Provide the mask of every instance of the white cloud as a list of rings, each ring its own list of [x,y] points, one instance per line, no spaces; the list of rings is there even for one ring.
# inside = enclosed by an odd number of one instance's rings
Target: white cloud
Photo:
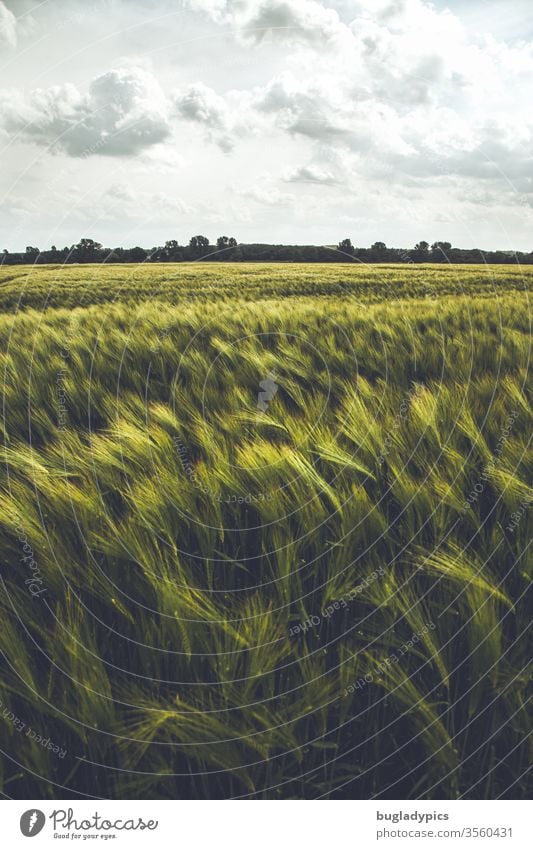
[[[395,181],[414,177],[420,180],[465,174],[490,179],[531,174],[533,138],[533,126],[522,107],[525,90],[530,91],[533,74],[533,48],[531,44],[506,45],[468,32],[458,18],[447,11],[438,11],[421,0],[359,0],[352,5],[356,16],[350,25],[349,36],[345,34],[332,45],[306,45],[289,57],[287,69],[253,93],[255,109],[268,117],[275,128],[313,141],[316,147],[312,166],[305,165],[284,179],[312,179],[310,168],[326,174],[322,182],[351,180],[357,174],[370,180],[391,174]],[[345,162],[332,170],[327,163],[337,150]],[[522,103],[513,102],[517,92]]]
[[[85,95],[69,83],[21,96],[19,92],[4,93],[4,128],[38,144],[73,155],[131,155],[157,148],[162,151],[180,120],[203,130],[204,138],[229,153],[243,138],[287,135],[315,145],[311,165],[305,164],[284,179],[296,182],[304,180],[326,183],[344,182],[357,171],[371,179],[392,170],[419,179],[460,173],[488,176],[500,167],[521,175],[530,166],[531,124],[509,125],[505,93],[515,91],[533,72],[532,45],[521,44],[513,46],[472,38],[457,17],[446,11],[438,11],[421,0],[355,0],[351,7],[356,16],[348,27],[334,10],[312,0],[190,0],[195,9],[202,9],[224,26],[234,24],[239,37],[249,35],[258,20],[264,25],[260,31],[302,37],[298,49],[287,52],[281,71],[261,86],[219,93],[200,80],[166,95],[151,72],[139,67],[122,67],[97,76]],[[345,162],[332,168],[325,160],[335,154]],[[494,116],[491,124],[486,120],[487,111]]]
[[[133,222],[144,217],[148,214],[150,218],[165,222],[185,219],[195,213],[194,206],[177,197],[171,195],[167,192],[141,188],[132,188],[126,181],[112,184],[106,191],[99,192],[97,187],[85,197],[83,207],[79,208],[79,187],[74,186],[70,187],[62,203],[69,204],[71,208],[70,217],[78,217],[82,219],[90,213],[92,221],[111,221],[119,219],[123,222]]]
[[[282,206],[293,203],[296,199],[295,195],[287,192],[283,192],[267,180],[263,180],[252,186],[242,189],[237,190],[237,194],[243,197],[251,199],[262,205],[273,206]]]
[[[267,34],[283,40],[294,41],[300,40],[314,42],[318,44],[334,39],[342,28],[337,12],[311,0],[263,0],[259,2],[249,3],[249,10],[244,18],[236,21],[240,24],[243,35],[248,36],[256,41],[261,41]]]
[[[92,17],[90,36],[99,47],[72,60],[81,44],[79,20],[69,39],[68,16],[63,31],[53,3],[32,7],[33,29],[16,20],[0,0],[0,43],[14,45],[17,35],[21,51],[4,76],[0,114],[0,129],[11,134],[4,174],[13,174],[33,163],[35,151],[25,149],[28,142],[68,156],[82,191],[101,177],[108,207],[156,218],[158,211],[150,210],[159,191],[195,207],[194,229],[207,220],[242,222],[239,237],[264,238],[263,222],[272,237],[293,238],[293,227],[308,241],[312,226],[320,241],[337,220],[374,222],[372,237],[390,240],[390,232],[379,233],[379,221],[392,221],[391,229],[402,237],[412,222],[436,221],[434,238],[454,238],[441,232],[435,205],[456,217],[462,193],[472,208],[509,210],[513,197],[532,198],[533,122],[528,112],[533,85],[533,46],[530,39],[507,41],[470,24],[458,0],[452,3],[458,15],[445,10],[446,0],[186,0],[176,16],[167,0],[150,0],[150,11],[160,23],[146,23],[146,5],[113,0],[113,37],[98,42],[99,26]],[[54,183],[59,165],[40,159],[26,185],[31,195],[33,180]],[[38,78],[44,69],[53,85],[25,93],[26,80]],[[127,175],[119,174],[114,157],[125,156]],[[41,63],[44,49],[54,54],[48,68]],[[160,205],[171,219],[172,207],[161,197]],[[118,180],[128,185],[135,199],[128,199]],[[408,216],[402,215],[408,197],[413,209]],[[150,60],[139,60],[149,42]],[[44,47],[34,36],[47,32]],[[16,12],[15,0],[6,0]]]
[[[176,112],[181,118],[201,125],[207,130],[209,139],[215,141],[225,151],[231,150],[234,144],[234,140],[232,136],[234,123],[232,119],[230,110],[224,99],[203,83],[199,82],[189,86],[186,90],[175,96],[174,101]]]
[[[0,2],[0,47],[2,46],[15,47],[17,42],[17,23],[14,15],[6,6],[4,2]]]
[[[300,182],[321,184],[324,185],[337,185],[340,181],[330,171],[326,170],[319,166],[310,164],[286,172],[284,178],[286,182],[292,182],[296,183]]]
[[[186,163],[186,159],[177,151],[171,137],[168,141],[154,146],[146,150],[139,158],[139,171],[143,170],[149,173],[156,174],[170,175],[178,173],[182,169]]]
[[[188,0],[188,6],[195,10],[206,12],[215,22],[232,26],[235,32],[244,40],[260,43],[267,35],[281,41],[290,42],[304,41],[319,44],[336,38],[345,28],[335,10],[327,7],[315,0],[237,0]]]
[[[49,147],[53,151],[61,150],[72,156],[79,157],[92,155],[117,156],[132,155],[165,140],[171,132],[166,99],[156,79],[142,68],[129,67],[113,69],[95,78],[90,85],[88,93],[84,95],[72,84],[65,84],[44,89],[36,89],[24,97],[15,91],[2,92],[3,108],[2,122],[4,129],[38,145]]]
[[[137,201],[137,196],[130,186],[124,183],[113,183],[106,192],[106,195],[115,200],[122,201],[128,203]]]

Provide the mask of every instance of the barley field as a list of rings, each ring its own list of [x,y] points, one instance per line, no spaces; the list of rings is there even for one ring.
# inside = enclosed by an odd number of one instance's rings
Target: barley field
[[[174,265],[0,267],[0,352],[2,384],[0,515],[2,792],[12,798],[197,798],[382,799],[528,798],[529,785],[531,566],[528,544],[531,525],[530,287],[533,269],[481,266],[231,265],[198,263]]]

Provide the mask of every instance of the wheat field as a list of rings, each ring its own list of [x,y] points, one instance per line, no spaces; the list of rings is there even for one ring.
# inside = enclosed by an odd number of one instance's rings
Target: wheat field
[[[212,264],[0,268],[0,349],[2,384],[2,459],[0,493],[2,710],[2,791],[13,798],[381,798],[386,799],[527,798],[530,754],[530,557],[531,451],[529,270],[517,267]]]

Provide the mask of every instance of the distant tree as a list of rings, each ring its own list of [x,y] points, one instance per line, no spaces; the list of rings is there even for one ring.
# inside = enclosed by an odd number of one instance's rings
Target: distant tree
[[[431,247],[432,259],[437,262],[443,262],[450,259],[450,254],[452,250],[452,246],[450,242],[442,241],[438,241],[433,243]],[[497,258],[495,261],[498,262]]]
[[[426,241],[423,240],[416,244],[413,250],[409,252],[411,259],[417,262],[428,262],[430,259],[429,247],[429,243]]]
[[[312,262],[317,261],[319,252],[318,248],[314,246],[308,246],[304,249],[304,253],[303,260],[305,261]]]
[[[452,248],[451,242],[437,241],[430,245],[422,239],[413,249],[388,248],[384,242],[375,242],[370,248],[354,247],[349,239],[340,240],[337,252],[323,246],[265,244],[261,243],[239,244],[234,237],[220,236],[217,240],[218,251],[209,251],[209,239],[204,236],[193,236],[188,247],[180,247],[176,240],[168,240],[164,247],[155,247],[148,251],[141,247],[104,249],[101,244],[90,239],[82,239],[78,244],[58,250],[55,246],[42,252],[37,247],[29,246],[22,252],[10,253],[6,247],[0,254],[0,265],[20,265],[31,262],[40,264],[63,262],[102,262],[111,263],[142,262],[147,259],[154,262],[179,262],[190,259],[200,260],[207,255],[210,260],[294,262],[345,262],[347,253],[364,262],[388,262],[403,263],[407,261],[443,263],[471,263],[524,264],[533,265],[533,252],[495,251]]]
[[[154,246],[150,252],[149,259],[154,262],[160,262],[164,261],[168,259],[165,252],[165,248],[161,246]]]
[[[63,257],[62,251],[58,249],[56,245],[52,245],[49,251],[46,251],[43,255],[42,253],[39,261],[44,263],[51,262],[55,263],[61,261]]]
[[[201,235],[191,237],[189,244],[190,247],[195,250],[199,249],[208,248],[210,243],[208,238]]]
[[[106,257],[106,263],[111,264],[117,263],[124,262],[123,251],[119,248],[109,251]]]
[[[163,250],[160,259],[164,261],[171,261],[175,259],[179,246],[178,240],[167,240]]]
[[[145,261],[148,255],[146,250],[141,247],[137,246],[130,249],[129,254],[131,261],[140,263]]]
[[[382,262],[389,258],[388,257],[389,251],[385,243],[381,241],[376,241],[378,242],[373,243],[369,251],[365,251],[365,256],[362,258],[375,262]]]
[[[354,252],[354,248],[352,244],[351,239],[345,238],[338,243],[338,250],[344,253],[352,255]]]
[[[96,262],[101,258],[102,244],[88,238],[82,238],[79,243],[73,246],[73,252],[74,260],[81,263]]]
[[[235,238],[231,237],[223,236],[219,236],[216,241],[216,245],[219,250],[224,250],[228,248],[233,248],[237,246],[237,242]]]

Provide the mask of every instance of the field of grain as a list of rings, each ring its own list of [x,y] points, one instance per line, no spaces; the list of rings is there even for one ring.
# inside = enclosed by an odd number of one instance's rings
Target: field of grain
[[[222,303],[308,297],[350,298],[351,302],[378,303],[384,301],[441,297],[445,295],[491,297],[507,292],[528,292],[533,278],[532,266],[442,265],[416,265],[412,263],[388,265],[341,264],[243,263],[232,264],[197,262],[196,263],[123,265],[88,265],[0,266],[0,309],[10,312],[30,307],[39,310],[55,307],[69,308],[118,302],[136,303],[155,300],[177,305],[197,301]]]
[[[531,461],[529,269],[475,266],[198,265],[26,267],[0,269],[0,361],[2,380],[2,459],[0,489],[1,616],[0,641],[4,670],[0,687],[3,751],[0,787],[7,796],[26,799],[75,797],[128,798],[523,798],[527,796],[529,647],[531,561],[528,556]]]

